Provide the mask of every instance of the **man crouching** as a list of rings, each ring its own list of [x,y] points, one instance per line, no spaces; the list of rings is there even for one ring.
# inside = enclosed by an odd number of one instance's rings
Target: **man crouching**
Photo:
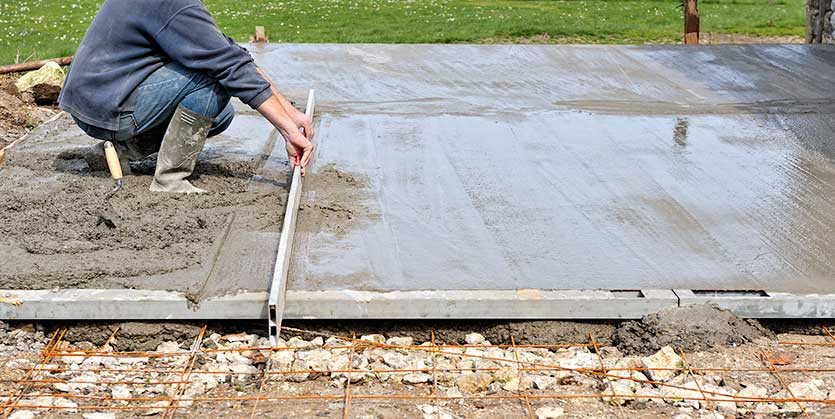
[[[247,50],[222,33],[200,0],[106,0],[97,14],[78,48],[59,100],[59,107],[71,114],[80,128],[92,137],[114,143],[124,172],[130,173],[128,160],[139,160],[158,151],[157,167],[150,187],[151,191],[185,193],[204,192],[187,181],[207,138],[223,132],[230,124],[235,114],[229,99],[234,96],[263,115],[285,139],[291,166],[300,165],[303,173],[311,157],[313,131],[310,119],[291,105],[253,61]]]

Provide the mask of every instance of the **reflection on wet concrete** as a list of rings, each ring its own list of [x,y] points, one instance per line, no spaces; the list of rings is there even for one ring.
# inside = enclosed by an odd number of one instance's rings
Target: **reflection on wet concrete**
[[[287,80],[290,93],[314,86],[321,101],[315,166],[331,165],[367,178],[365,206],[374,215],[338,237],[328,231],[300,233],[291,274],[291,289],[353,289],[398,290],[423,289],[604,288],[761,289],[794,292],[831,292],[835,281],[835,155],[832,144],[835,50],[825,46],[716,46],[687,49],[669,46],[449,46],[281,45],[257,49],[257,61],[270,72],[308,75],[304,80]],[[307,190],[304,200],[316,201],[316,191]]]
[[[687,142],[688,120],[685,118],[677,118],[673,130],[673,139],[676,144],[682,147],[687,147]]]

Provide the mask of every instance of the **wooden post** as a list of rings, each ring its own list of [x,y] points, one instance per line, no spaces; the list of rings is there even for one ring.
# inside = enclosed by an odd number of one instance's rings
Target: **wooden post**
[[[694,45],[699,43],[699,15],[697,3],[698,0],[685,0],[684,11],[685,11],[684,22],[684,43],[688,45]]]
[[[255,36],[250,36],[250,43],[265,43],[269,42],[268,39],[269,38],[265,35],[265,31],[263,26],[256,26],[255,29]]]

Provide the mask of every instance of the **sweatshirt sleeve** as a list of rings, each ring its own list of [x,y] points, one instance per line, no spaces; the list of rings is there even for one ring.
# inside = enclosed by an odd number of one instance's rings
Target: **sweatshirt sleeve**
[[[272,96],[271,86],[257,71],[251,55],[224,35],[217,26],[208,11],[201,5],[191,5],[180,10],[163,25],[154,37],[161,49],[173,60],[187,68],[204,73],[218,82],[233,96],[255,109]]]

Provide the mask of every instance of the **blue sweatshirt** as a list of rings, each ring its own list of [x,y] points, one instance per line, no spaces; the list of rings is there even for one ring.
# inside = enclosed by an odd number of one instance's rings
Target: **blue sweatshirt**
[[[221,32],[200,0],[106,0],[93,21],[77,50],[59,99],[59,106],[83,122],[102,129],[117,130],[119,113],[134,111],[134,91],[150,74],[167,63],[174,61],[187,68],[207,74],[225,88],[230,95],[237,97],[254,109],[272,96],[270,85],[257,71],[252,58],[247,51]]]

